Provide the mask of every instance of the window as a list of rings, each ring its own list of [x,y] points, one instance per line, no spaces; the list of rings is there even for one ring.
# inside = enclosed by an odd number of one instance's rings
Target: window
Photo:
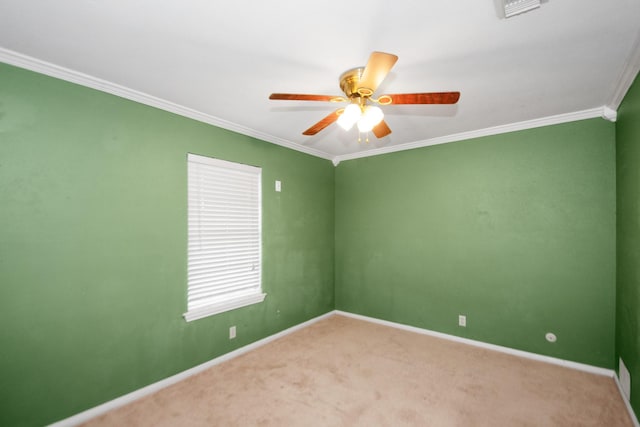
[[[185,319],[189,321],[263,301],[266,295],[261,290],[261,168],[195,155],[189,153],[187,158],[188,170],[188,301]]]

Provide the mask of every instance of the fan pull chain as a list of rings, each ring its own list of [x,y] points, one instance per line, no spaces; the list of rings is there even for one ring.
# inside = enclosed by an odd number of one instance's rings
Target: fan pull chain
[[[360,132],[358,132],[358,143],[361,143],[362,141],[362,133]],[[367,131],[365,134],[365,143],[369,143],[369,134]]]

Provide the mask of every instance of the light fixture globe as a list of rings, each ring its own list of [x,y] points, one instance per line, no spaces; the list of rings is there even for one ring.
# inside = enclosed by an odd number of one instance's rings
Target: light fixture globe
[[[339,117],[337,122],[340,127],[347,131],[351,129],[356,122],[361,118],[362,113],[359,105],[353,103],[346,107],[343,113]]]
[[[369,132],[377,125],[381,122],[384,116],[383,112],[379,107],[375,106],[365,106],[363,115],[358,122],[358,128],[359,132]]]

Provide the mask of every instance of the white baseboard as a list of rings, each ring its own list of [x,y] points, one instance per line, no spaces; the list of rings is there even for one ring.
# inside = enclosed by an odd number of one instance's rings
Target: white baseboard
[[[299,324],[230,352],[204,363],[174,375],[102,404],[79,413],[70,417],[51,424],[50,427],[69,427],[78,425],[107,412],[135,401],[201,372],[211,367],[246,353],[282,337],[304,328],[310,325],[333,315],[335,311],[331,311],[322,315]]]
[[[366,316],[338,310],[334,310],[335,314],[383,325],[420,334],[427,335],[452,341],[492,350],[529,359],[557,365],[594,374],[612,377],[616,384],[621,397],[625,404],[631,419],[635,427],[640,427],[640,425],[633,409],[625,396],[617,376],[614,370],[594,366],[538,354],[483,342],[425,329]]]
[[[640,424],[631,405],[629,401],[626,397],[621,385],[621,384],[617,375],[614,375],[614,379],[616,384],[618,388],[618,390],[626,406],[628,412],[635,427],[640,427]]]
[[[529,359],[549,363],[594,374],[612,377],[617,385],[621,397],[624,402],[635,427],[640,427],[638,420],[629,402],[625,397],[615,371],[613,370],[580,363],[487,343],[421,328],[361,315],[338,310],[334,310],[240,348],[199,365],[157,382],[67,418],[51,424],[50,427],[69,427],[78,425],[107,412],[135,401],[201,372],[211,367],[251,351],[277,339],[292,333],[333,315],[340,315],[408,331],[496,351]]]
[[[375,323],[400,329],[444,339],[509,354],[533,360],[540,361],[592,373],[611,377],[615,376],[615,371],[613,370],[580,363],[538,354],[474,340],[421,328],[379,319],[352,313],[336,310],[335,313],[341,315]]]

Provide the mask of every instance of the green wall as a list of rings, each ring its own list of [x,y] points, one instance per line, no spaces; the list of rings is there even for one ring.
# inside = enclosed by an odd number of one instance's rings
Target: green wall
[[[614,365],[615,273],[615,126],[601,119],[594,119],[343,162],[336,168],[336,308],[352,312],[527,351],[613,369]],[[467,328],[458,327],[458,313],[467,315]],[[548,330],[558,335],[556,344],[544,340]]]
[[[330,162],[89,89],[0,63],[0,325],[0,425],[41,425],[59,420],[209,360],[217,356],[334,309],[334,167]],[[181,318],[186,308],[186,156],[190,152],[263,167],[263,287],[268,295],[264,303],[188,323]],[[228,340],[228,327],[237,324],[238,339]],[[282,180],[283,193],[274,193],[274,180]]]
[[[330,162],[70,83],[0,64],[0,323],[0,425],[41,425],[59,420],[162,379],[335,308],[528,351],[613,369],[616,349],[636,378],[638,374],[638,280],[635,254],[640,252],[638,218],[640,149],[640,96],[637,82],[621,107],[618,125],[595,119],[342,162],[335,170]],[[190,152],[263,167],[263,284],[268,295],[264,303],[188,323],[181,318],[186,308],[186,156]],[[616,159],[618,164],[618,329],[614,336],[616,316]],[[228,327],[236,324],[239,338],[228,341]],[[457,327],[457,314],[467,314],[468,327]],[[544,333],[552,331],[559,337],[555,344],[545,342]],[[283,181],[283,193],[274,192],[274,180]],[[634,406],[638,411],[640,391],[634,388]]]
[[[640,415],[640,264],[640,96],[640,78],[636,77],[636,81],[627,94],[618,112],[618,120],[616,124],[617,143],[616,148],[617,176],[617,292],[616,349],[617,356],[622,358],[632,377],[631,403],[636,413]]]

